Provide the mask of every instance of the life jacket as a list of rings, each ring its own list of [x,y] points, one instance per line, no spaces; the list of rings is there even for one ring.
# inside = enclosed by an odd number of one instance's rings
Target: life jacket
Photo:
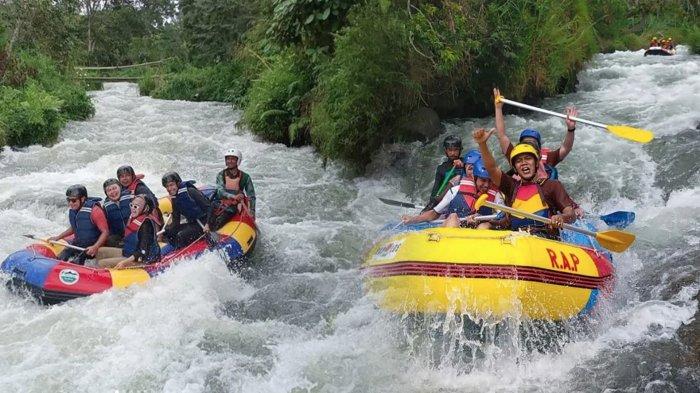
[[[456,213],[461,218],[466,217],[474,212],[474,205],[479,196],[479,194],[474,181],[470,178],[464,178],[460,181],[460,185],[458,191],[459,195],[456,195],[450,202],[448,206],[448,213]],[[487,191],[487,200],[493,203],[498,192],[496,188],[492,187]],[[479,213],[483,215],[491,214],[491,209],[485,206],[479,209]]]
[[[181,214],[185,216],[188,222],[195,223],[198,219],[202,220],[207,216],[207,212],[203,210],[189,194],[188,189],[190,187],[195,188],[193,184],[196,182],[191,180],[181,182],[177,191],[176,197],[172,199],[173,205]]]
[[[126,190],[122,191],[122,192],[118,202],[107,200],[103,205],[111,236],[116,234],[123,237],[125,228],[130,216],[130,204],[134,196]]]
[[[153,212],[147,215],[143,214],[130,220],[125,230],[124,245],[122,252],[123,257],[129,257],[134,254],[138,245],[138,234],[140,228],[146,220],[151,220],[153,225],[153,241],[149,246],[149,251],[147,254],[147,259],[143,262],[151,262],[160,258],[160,247],[157,241],[157,233],[159,228],[158,222]]]
[[[97,226],[91,221],[91,215],[93,208],[101,208],[99,203],[102,198],[87,198],[79,210],[69,209],[69,221],[74,233],[74,239],[72,244],[79,247],[87,247],[91,246],[97,241],[101,234],[101,232]]]
[[[512,208],[520,210],[546,218],[550,218],[550,210],[546,202],[539,183],[527,183],[517,182],[510,205]],[[510,219],[511,223],[511,230],[517,230],[521,228],[534,227],[544,227],[542,223],[531,219],[515,217],[511,215]]]
[[[239,176],[234,179],[228,177],[225,170],[223,171],[224,183],[224,191],[232,194],[237,195],[242,192],[241,181],[245,175],[244,171],[238,170]],[[219,215],[225,210],[232,212],[238,212],[238,203],[237,203],[230,199],[220,199],[220,207],[213,213]],[[249,199],[245,196],[243,202],[247,208],[249,205]]]

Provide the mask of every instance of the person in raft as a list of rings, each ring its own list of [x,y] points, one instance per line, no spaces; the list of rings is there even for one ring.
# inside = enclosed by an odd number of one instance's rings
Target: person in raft
[[[649,47],[657,47],[659,46],[659,42],[657,37],[653,37],[651,41],[650,42]]]
[[[507,206],[551,219],[551,224],[547,228],[541,223],[530,219],[514,217],[509,217],[511,230],[525,230],[536,235],[555,239],[559,239],[559,230],[563,223],[572,223],[576,218],[574,211],[574,203],[559,180],[537,177],[539,157],[539,152],[531,145],[527,143],[520,143],[513,148],[510,154],[510,163],[518,176],[518,181],[498,168],[494,159],[486,143],[495,130],[486,131],[482,128],[473,131],[473,138],[479,146],[484,165],[490,176],[493,183],[504,195]]]
[[[248,174],[239,169],[242,159],[242,151],[235,149],[229,149],[224,152],[224,156],[226,168],[218,173],[216,179],[216,192],[214,201],[212,203],[211,210],[208,221],[204,229],[206,233],[212,230],[216,230],[220,228],[238,213],[250,214],[251,218],[255,216],[255,208],[256,196],[252,180]]]
[[[537,149],[541,158],[539,164],[538,177],[541,178],[549,177],[556,180],[559,177],[555,167],[566,158],[573,148],[574,140],[574,132],[576,128],[576,122],[568,118],[565,120],[567,131],[564,140],[558,149],[550,149],[542,147],[542,142],[540,133],[536,130],[529,128],[523,130],[520,135],[519,140],[520,143],[528,143]],[[500,101],[501,95],[499,89],[495,88],[493,91],[494,96],[495,116],[496,129],[500,147],[503,154],[508,159],[514,146],[506,134],[505,122],[503,112],[503,102]],[[566,111],[567,116],[575,117],[578,113],[575,107],[568,107]]]
[[[152,199],[155,207],[158,208],[158,200],[155,195],[150,189],[142,180],[145,176],[141,174],[136,175],[132,166],[128,165],[123,165],[118,168],[116,173],[123,190],[127,190],[132,196],[142,194]]]
[[[435,220],[442,214],[449,214],[442,226],[449,227],[457,227],[462,226],[475,227],[479,229],[491,229],[491,223],[487,221],[479,223],[474,219],[478,215],[489,215],[493,213],[491,209],[484,206],[475,212],[474,205],[475,201],[483,194],[488,194],[487,200],[496,203],[503,204],[501,193],[493,186],[491,178],[484,165],[483,161],[479,159],[473,165],[473,176],[465,176],[460,180],[460,184],[451,188],[434,208],[415,216],[402,215],[402,220],[404,224]]]
[[[69,187],[66,192],[66,197],[69,207],[68,212],[70,227],[57,236],[52,236],[47,240],[54,241],[61,240],[73,234],[74,238],[69,242],[74,246],[86,248],[82,251],[67,247],[60,252],[57,259],[83,265],[86,259],[95,257],[101,246],[106,242],[109,235],[109,229],[105,213],[100,204],[101,198],[89,198],[86,187],[80,183]]]
[[[139,265],[143,265],[157,262],[161,257],[160,247],[157,241],[157,233],[159,229],[158,219],[155,216],[155,208],[151,199],[143,194],[135,196],[130,204],[131,215],[125,230],[124,245],[123,249],[106,247],[100,250],[101,254],[109,257],[103,258],[98,258],[100,267],[107,268],[115,268],[119,269]],[[102,253],[103,249],[106,253]]]
[[[464,174],[463,170],[464,164],[460,157],[463,148],[461,138],[453,135],[448,135],[443,141],[443,147],[446,158],[436,169],[434,184],[430,194],[430,198],[428,203],[425,207],[422,212],[430,211],[433,207],[437,205],[440,200],[438,192],[443,182],[449,171],[453,168],[455,168],[455,170],[451,176],[460,176]]]
[[[120,247],[124,236],[124,231],[131,215],[130,206],[133,196],[128,190],[122,190],[120,183],[116,178],[109,178],[103,184],[103,189],[106,196],[106,199],[103,205],[109,228],[110,234],[105,246],[110,247]]]
[[[164,236],[173,247],[178,248],[185,247],[203,236],[204,223],[207,222],[208,215],[211,203],[207,197],[199,190],[194,185],[194,181],[183,181],[177,172],[168,172],[162,178],[162,185],[167,191],[172,202],[171,222],[165,229]],[[186,217],[187,223],[181,223],[181,216]]]

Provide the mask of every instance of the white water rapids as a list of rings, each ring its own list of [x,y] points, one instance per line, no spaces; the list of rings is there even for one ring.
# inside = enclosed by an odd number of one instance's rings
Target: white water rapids
[[[382,312],[364,292],[358,269],[362,254],[383,224],[407,212],[381,204],[376,197],[424,201],[441,154],[439,142],[391,146],[371,163],[366,177],[353,178],[337,163],[325,167],[311,148],[292,148],[263,142],[236,125],[241,113],[223,104],[156,100],[139,96],[134,84],[110,84],[92,95],[97,110],[94,119],[69,124],[56,145],[0,152],[0,259],[29,243],[18,234],[55,235],[67,226],[64,192],[68,185],[84,182],[91,194],[102,196],[101,185],[120,165],[130,162],[152,190],[161,195],[160,176],[168,169],[209,184],[223,164],[222,149],[233,146],[243,151],[242,169],[251,174],[258,194],[258,221],[262,235],[249,267],[239,275],[230,274],[215,254],[181,264],[145,285],[105,293],[51,307],[39,306],[0,287],[0,392],[102,392],[107,391],[226,392],[551,392],[556,391],[697,392],[700,381],[698,294],[700,290],[700,129],[700,56],[691,56],[683,49],[675,57],[642,56],[642,51],[597,55],[580,75],[577,92],[544,101],[545,108],[560,111],[568,104],[577,104],[581,118],[653,129],[657,139],[643,146],[579,124],[573,151],[559,167],[560,178],[578,203],[593,213],[634,210],[638,220],[627,229],[639,235],[632,249],[615,257],[617,288],[600,316],[586,324],[565,326],[556,346],[529,348],[529,326],[522,335],[504,328],[485,327],[478,342],[454,319],[415,320]],[[506,116],[511,137],[526,125],[542,131],[546,146],[556,147],[565,132],[562,120],[529,114]],[[458,134],[471,146],[470,132],[476,126],[492,126],[491,118],[445,122],[448,133]]]

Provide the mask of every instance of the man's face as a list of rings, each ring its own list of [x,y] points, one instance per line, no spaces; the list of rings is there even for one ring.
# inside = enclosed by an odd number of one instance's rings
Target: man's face
[[[105,193],[110,200],[114,201],[118,201],[120,197],[121,191],[121,187],[117,184],[111,184],[105,188]]]
[[[478,190],[479,194],[483,194],[487,192],[489,189],[491,184],[491,180],[478,177],[477,177],[475,182],[477,190]]]
[[[456,147],[452,147],[450,148],[446,148],[445,151],[446,156],[451,160],[455,160],[460,158],[461,149]]]
[[[130,173],[124,172],[119,175],[118,178],[119,181],[122,186],[127,187],[133,182],[133,177]]]
[[[533,155],[529,154],[520,154],[514,158],[513,163],[515,169],[518,175],[524,180],[528,181],[534,178],[536,173],[537,164],[536,159]]]
[[[166,187],[165,187],[169,195],[174,196],[177,194],[178,186],[174,181],[169,181],[171,182],[166,183]]]
[[[234,156],[226,156],[225,159],[225,163],[227,168],[230,169],[236,169],[238,165],[238,157]]]
[[[66,199],[71,210],[79,210],[82,206],[86,198],[84,197],[67,197]]]

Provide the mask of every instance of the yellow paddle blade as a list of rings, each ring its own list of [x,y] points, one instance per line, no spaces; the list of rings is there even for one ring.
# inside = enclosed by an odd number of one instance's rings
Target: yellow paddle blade
[[[484,204],[484,203],[488,197],[488,194],[482,194],[475,202],[474,206],[474,210],[479,210]]]
[[[650,131],[629,126],[623,125],[607,125],[606,129],[616,136],[626,139],[641,143],[647,143],[651,141],[654,137],[653,133]]]
[[[624,252],[635,240],[635,235],[628,232],[616,230],[600,231],[596,233],[596,240],[605,248],[618,253]]]

